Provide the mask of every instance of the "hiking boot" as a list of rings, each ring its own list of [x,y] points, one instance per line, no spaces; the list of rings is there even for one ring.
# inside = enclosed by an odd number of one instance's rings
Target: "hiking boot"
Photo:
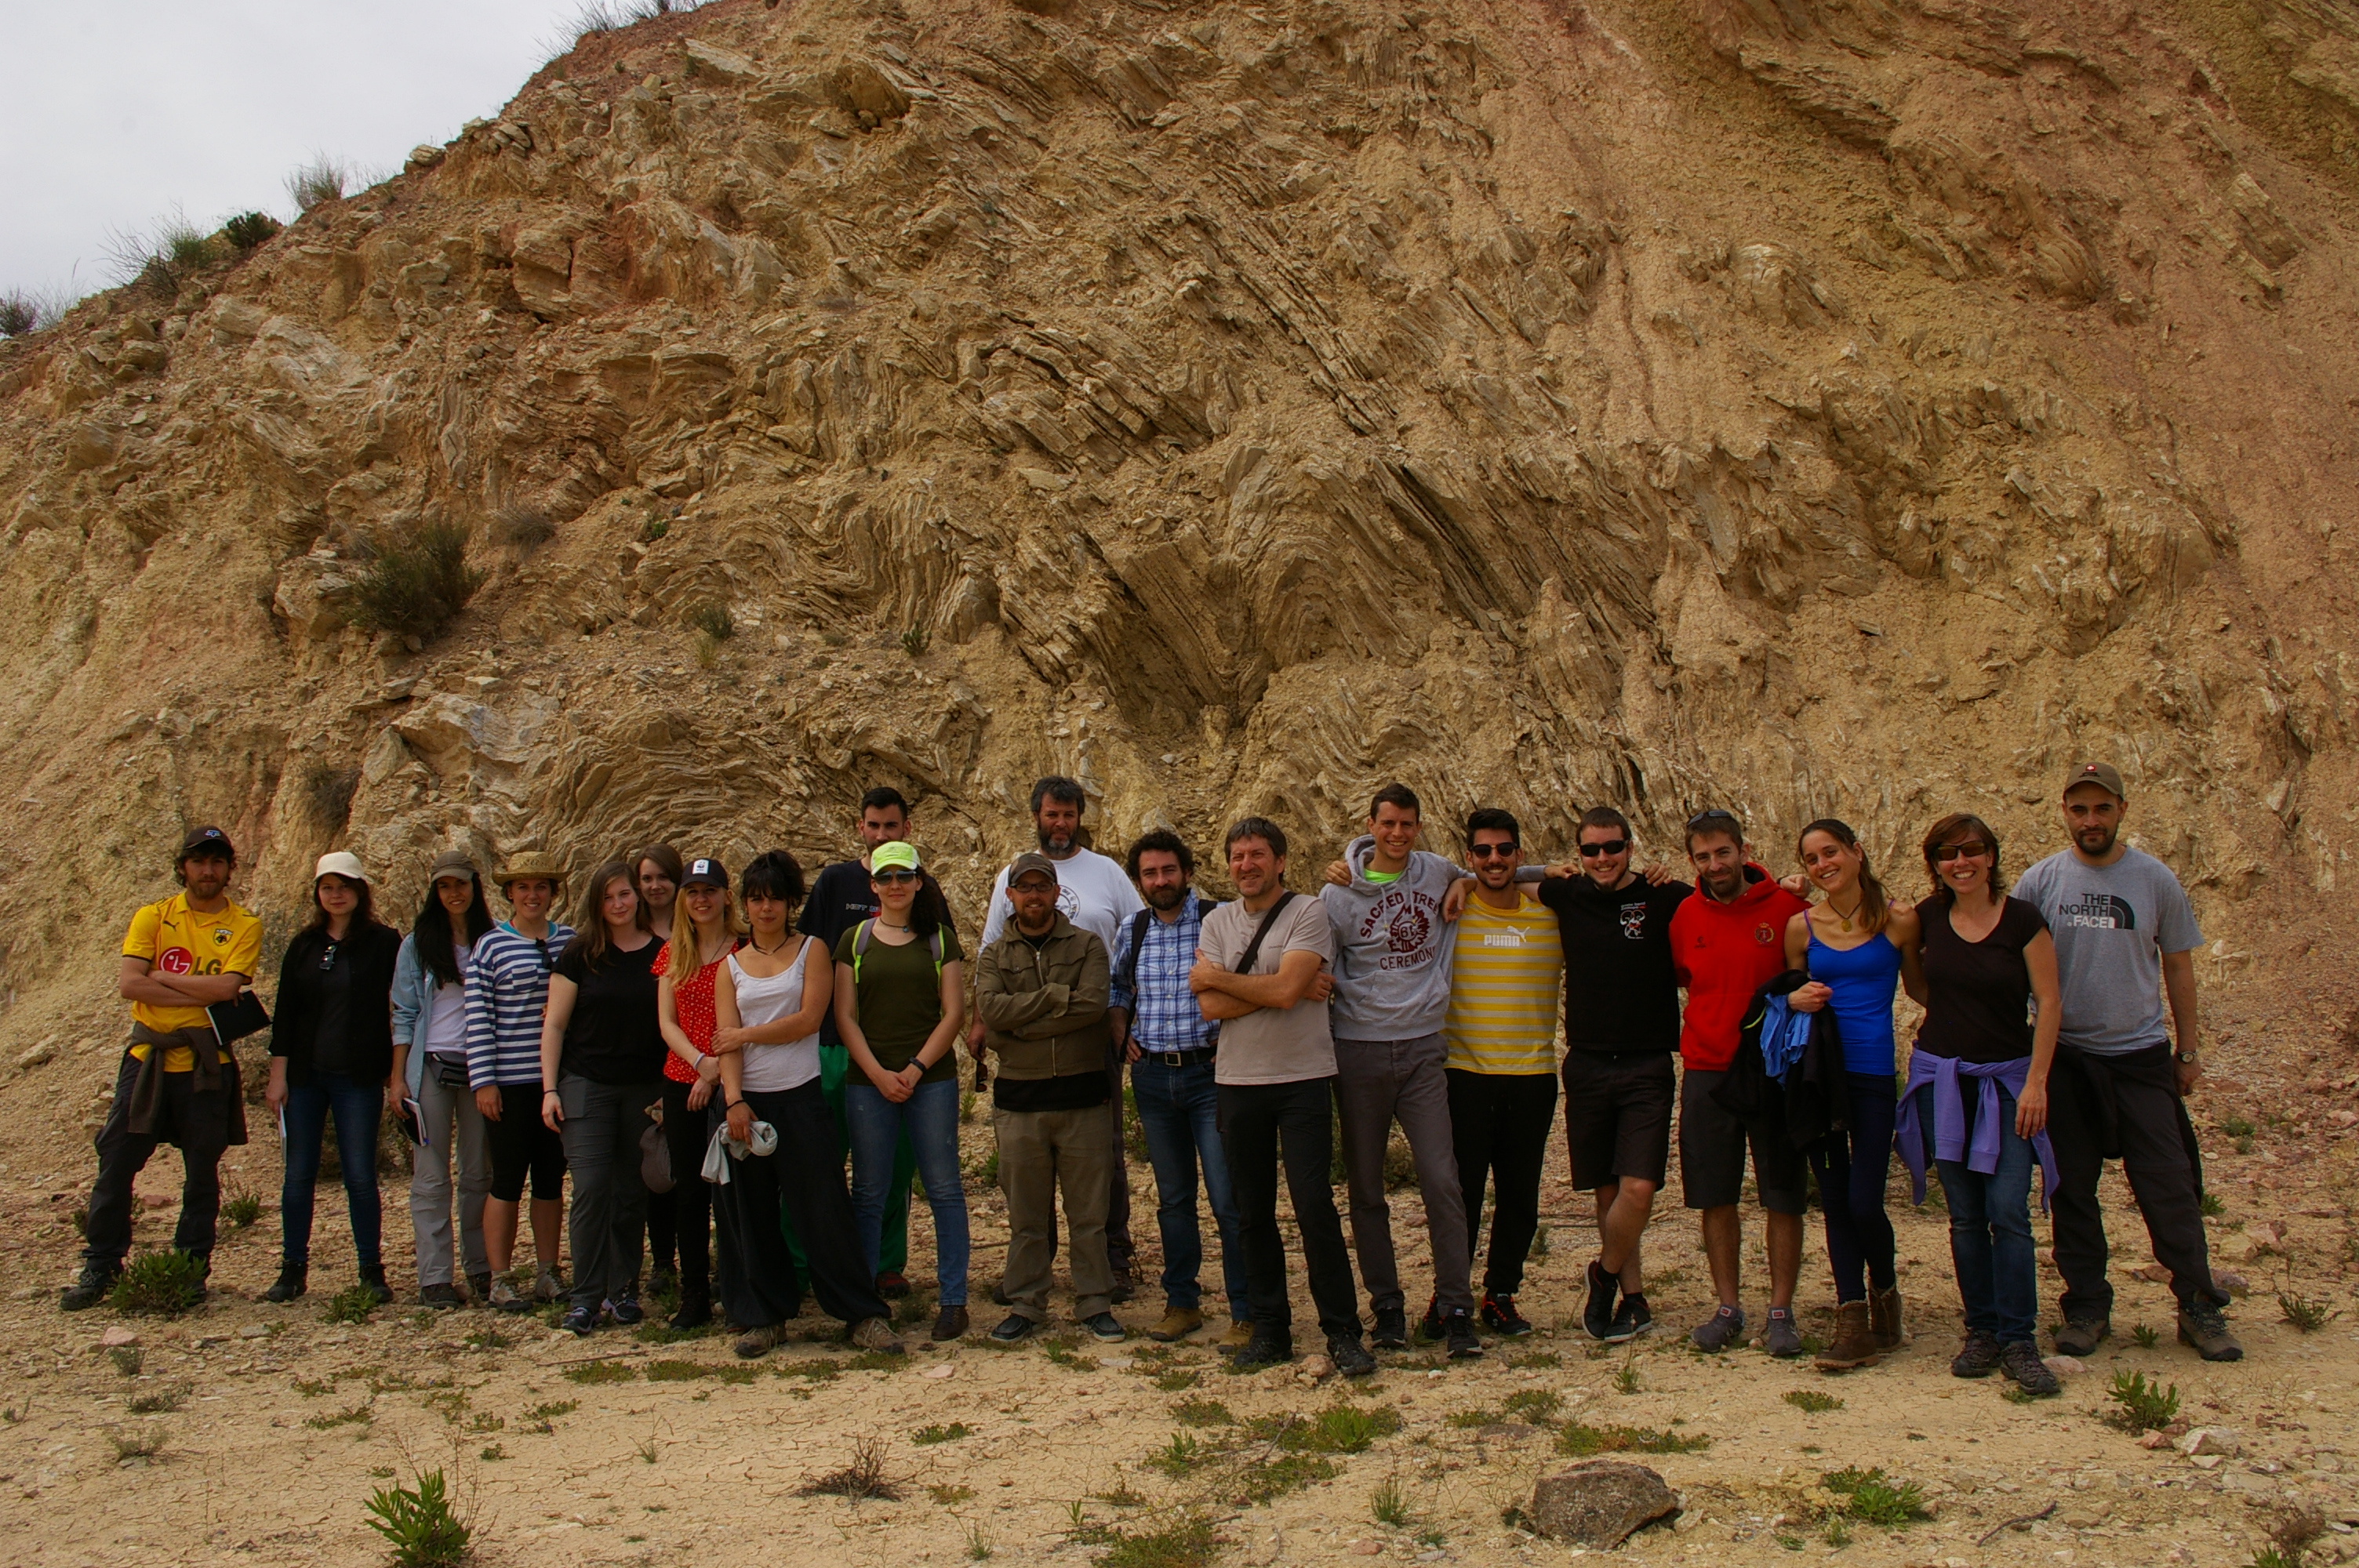
[[[1250,1342],[1253,1332],[1253,1325],[1250,1320],[1241,1320],[1233,1318],[1230,1325],[1218,1340],[1218,1347],[1225,1351],[1242,1348]]]
[[[1443,1317],[1438,1307],[1438,1297],[1430,1299],[1428,1307],[1422,1316],[1419,1325],[1419,1334],[1421,1338],[1430,1343],[1440,1340],[1444,1336],[1445,1327]]]
[[[873,1317],[861,1320],[851,1327],[849,1341],[860,1349],[891,1355],[903,1355],[907,1353],[906,1345],[885,1318]]]
[[[1613,1322],[1618,1279],[1604,1272],[1601,1262],[1593,1260],[1587,1267],[1588,1295],[1582,1312],[1582,1327],[1593,1340],[1607,1340]]]
[[[1724,1351],[1743,1339],[1746,1318],[1741,1307],[1722,1305],[1713,1315],[1690,1332],[1690,1342],[1696,1348],[1709,1352]]]
[[[970,1327],[970,1319],[967,1308],[963,1305],[946,1305],[939,1309],[936,1320],[930,1331],[930,1339],[940,1344],[958,1340],[967,1333]]]
[[[67,1312],[80,1312],[99,1305],[110,1294],[120,1270],[101,1264],[85,1262],[75,1282],[61,1292],[60,1308]]]
[[[991,1332],[991,1339],[1003,1344],[1015,1344],[1029,1336],[1038,1326],[1034,1321],[1021,1314],[1011,1314]]]
[[[1870,1331],[1879,1349],[1889,1350],[1900,1347],[1903,1342],[1903,1299],[1897,1286],[1886,1289],[1871,1289],[1868,1303],[1870,1314]]]
[[[556,1302],[567,1292],[553,1269],[542,1266],[537,1271],[532,1298],[537,1302],[546,1303]]]
[[[2180,1343],[2195,1347],[2202,1360],[2215,1362],[2237,1361],[2243,1358],[2243,1349],[2228,1330],[2221,1307],[2210,1302],[2190,1302],[2181,1303],[2178,1314],[2178,1337]]]
[[[615,1322],[625,1326],[636,1325],[644,1321],[646,1314],[641,1303],[636,1298],[627,1296],[609,1303],[608,1309]]]
[[[1533,1333],[1533,1325],[1520,1314],[1516,1306],[1514,1294],[1495,1294],[1486,1292],[1481,1304],[1480,1318],[1483,1325],[1504,1336],[1517,1337]]]
[[[487,1304],[491,1292],[492,1275],[487,1272],[467,1275],[468,1296],[475,1305],[482,1306]]]
[[[516,1292],[506,1278],[495,1276],[491,1281],[485,1303],[494,1310],[513,1314],[528,1312],[532,1303]]]
[[[1882,1358],[1873,1329],[1870,1304],[1864,1300],[1842,1303],[1838,1305],[1833,1342],[1817,1356],[1816,1365],[1821,1371],[1841,1371],[1875,1364]]]
[[[420,1305],[438,1311],[455,1309],[462,1303],[457,1289],[451,1283],[444,1282],[421,1286],[419,1297]]]
[[[597,1325],[597,1314],[590,1307],[577,1305],[567,1308],[557,1325],[560,1330],[580,1337],[587,1337],[594,1332]]]
[[[1764,1350],[1777,1358],[1794,1358],[1802,1356],[1805,1351],[1796,1321],[1788,1308],[1771,1307],[1764,1335]]]
[[[2003,1348],[1994,1335],[1983,1330],[1973,1330],[1968,1333],[1951,1367],[1951,1376],[1962,1379],[1976,1379],[1987,1376],[2005,1366]]]
[[[1289,1334],[1256,1330],[1246,1344],[1234,1357],[1233,1366],[1241,1371],[1289,1362],[1293,1357]]]
[[[1133,1299],[1135,1289],[1131,1269],[1126,1261],[1112,1265],[1109,1295],[1111,1302],[1121,1303]]]
[[[308,1283],[308,1266],[303,1264],[283,1263],[277,1278],[263,1293],[264,1301],[282,1304],[295,1300],[306,1293]]]
[[[783,1341],[785,1336],[783,1325],[771,1325],[746,1329],[732,1342],[733,1353],[742,1358],[752,1359],[760,1357]]]
[[[2034,1341],[2019,1340],[2006,1344],[2001,1354],[2004,1371],[2025,1393],[2036,1396],[2049,1396],[2060,1393],[2061,1385],[2054,1372],[2044,1364]]]
[[[2109,1316],[2095,1314],[2070,1317],[2064,1326],[2054,1334],[2054,1344],[2057,1353],[2084,1358],[2092,1355],[2102,1341],[2111,1336]]]
[[[679,1310],[669,1321],[669,1326],[675,1331],[687,1331],[705,1326],[711,1323],[712,1316],[709,1291],[683,1290]]]
[[[358,1269],[359,1285],[369,1292],[375,1305],[391,1304],[395,1298],[387,1281],[384,1266],[380,1264],[364,1265]]]
[[[1161,1343],[1171,1343],[1184,1338],[1203,1326],[1203,1316],[1199,1309],[1167,1306],[1167,1311],[1161,1319],[1147,1331],[1150,1339]]]
[[[1111,1343],[1119,1342],[1127,1337],[1127,1331],[1111,1312],[1103,1312],[1082,1320],[1082,1325],[1102,1342]]]
[[[1399,1306],[1374,1309],[1374,1328],[1369,1339],[1372,1346],[1378,1349],[1402,1349],[1408,1346],[1408,1332],[1405,1310]]]
[[[1605,1337],[1608,1343],[1624,1343],[1651,1332],[1654,1324],[1644,1292],[1624,1295],[1614,1314],[1610,1329]]]
[[[1442,1317],[1441,1325],[1448,1359],[1479,1358],[1483,1353],[1483,1346],[1473,1324],[1472,1314],[1462,1308],[1452,1310]]]
[[[1357,1336],[1337,1334],[1327,1337],[1327,1350],[1339,1373],[1350,1379],[1374,1375],[1377,1363]]]
[[[904,1274],[897,1271],[885,1271],[876,1276],[875,1288],[879,1296],[888,1300],[906,1298],[911,1293],[911,1286]]]

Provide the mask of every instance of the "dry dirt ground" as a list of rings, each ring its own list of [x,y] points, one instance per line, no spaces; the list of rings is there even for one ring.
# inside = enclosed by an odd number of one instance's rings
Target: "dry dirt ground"
[[[1557,1562],[1569,1549],[1526,1535],[1503,1517],[1556,1456],[1560,1424],[1649,1429],[1704,1447],[1646,1456],[1685,1498],[1686,1513],[1623,1549],[1633,1563],[1784,1562],[1788,1552],[1862,1563],[2247,1564],[2286,1512],[2315,1507],[2326,1521],[2312,1563],[2359,1557],[2359,1315],[2350,1215],[2355,1163],[2339,1041],[2309,1064],[2260,1042],[2329,1038],[2335,1022],[2284,988],[2253,985],[2210,1004],[2219,1076],[2198,1103],[2220,1215],[2211,1222],[2219,1260],[2251,1281],[2232,1315],[2249,1358],[2209,1368],[2172,1343],[2168,1290],[2131,1273],[2147,1260],[2136,1223],[2116,1228],[2119,1335],[2049,1402],[2010,1403],[2001,1384],[1950,1379],[1956,1318],[1940,1210],[1910,1210],[1895,1177],[1912,1343],[1880,1367],[1835,1379],[1748,1350],[1705,1357],[1682,1342],[1709,1299],[1701,1257],[1674,1186],[1647,1249],[1662,1333],[1610,1353],[1578,1332],[1576,1283],[1594,1238],[1557,1149],[1544,1192],[1550,1242],[1523,1300],[1539,1332],[1454,1367],[1429,1349],[1388,1357],[1375,1380],[1349,1390],[1289,1370],[1233,1375],[1207,1346],[1102,1345],[1070,1331],[1016,1349],[927,1346],[886,1366],[850,1355],[822,1319],[803,1318],[796,1342],[749,1367],[716,1337],[661,1345],[614,1329],[578,1342],[531,1318],[386,1308],[360,1326],[323,1322],[327,1295],[351,1280],[340,1195],[322,1192],[315,1292],[288,1308],[256,1300],[276,1265],[275,1211],[223,1244],[213,1300],[179,1322],[56,1312],[88,1156],[65,1136],[14,1150],[0,1175],[5,1207],[0,1488],[18,1563],[368,1562],[383,1557],[362,1509],[371,1488],[429,1466],[450,1471],[472,1511],[483,1560],[500,1564],[954,1561],[1189,1563],[1201,1556],[1151,1554],[1201,1521],[1219,1562]],[[2135,1369],[2177,1388],[2187,1419],[2233,1430],[2242,1452],[2221,1461],[2145,1448],[2105,1421],[2113,1376]],[[1919,1487],[1932,1517],[1900,1530],[1830,1526],[1823,1475],[1871,1466]],[[1304,1451],[1276,1428],[1344,1403],[1378,1415],[1362,1452]],[[850,1465],[864,1439],[876,1444],[897,1501],[802,1495],[807,1482]],[[995,1193],[975,1183],[977,1300],[995,1276],[1006,1234]],[[1807,1327],[1824,1332],[1828,1289],[1815,1230],[1803,1269]],[[234,1154],[248,1188],[273,1185],[277,1156],[266,1139]],[[2280,1318],[2280,1291],[2341,1314],[2307,1334]],[[1758,1225],[1748,1230],[1747,1306],[1757,1325],[1764,1308]],[[407,1223],[388,1203],[388,1250],[406,1286]],[[1421,1234],[1414,1191],[1396,1195],[1396,1230]],[[176,1192],[169,1152],[142,1181],[145,1195]],[[1380,1523],[1373,1505],[1389,1485],[1406,1505],[1405,1523]],[[1151,1287],[1122,1314],[1142,1329],[1161,1304]],[[168,1206],[143,1217],[143,1244],[168,1237]],[[136,1374],[102,1340],[136,1335]],[[121,1446],[160,1434],[153,1458],[119,1459]],[[1151,1213],[1151,1178],[1134,1169],[1139,1220]],[[931,1252],[923,1205],[914,1220],[920,1264]],[[1413,1290],[1426,1276],[1414,1239],[1405,1260]],[[971,1161],[988,1148],[982,1122],[968,1127]],[[1791,1401],[1805,1392],[1841,1401],[1816,1412]]]

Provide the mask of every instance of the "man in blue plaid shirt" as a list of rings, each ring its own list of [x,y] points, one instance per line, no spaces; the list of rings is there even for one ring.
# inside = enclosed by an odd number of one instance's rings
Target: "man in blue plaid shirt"
[[[1177,1341],[1203,1326],[1199,1277],[1203,1251],[1197,1207],[1198,1164],[1222,1239],[1222,1262],[1232,1323],[1221,1344],[1242,1346],[1251,1335],[1238,1214],[1218,1132],[1214,1060],[1220,1025],[1206,1020],[1187,981],[1198,950],[1202,916],[1216,905],[1192,891],[1193,856],[1183,839],[1158,829],[1140,837],[1128,850],[1126,870],[1148,905],[1116,929],[1108,1021],[1130,1064],[1135,1098],[1157,1184],[1167,1313],[1148,1333],[1158,1341]]]

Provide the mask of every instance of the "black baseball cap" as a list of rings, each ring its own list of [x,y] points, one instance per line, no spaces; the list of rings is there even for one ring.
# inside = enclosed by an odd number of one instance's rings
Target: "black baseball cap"
[[[728,872],[720,861],[706,858],[699,858],[689,861],[679,884],[680,888],[706,887],[727,891],[730,885]]]
[[[234,861],[235,854],[232,842],[224,831],[215,826],[203,826],[191,830],[184,837],[175,863],[193,858],[218,858]]]

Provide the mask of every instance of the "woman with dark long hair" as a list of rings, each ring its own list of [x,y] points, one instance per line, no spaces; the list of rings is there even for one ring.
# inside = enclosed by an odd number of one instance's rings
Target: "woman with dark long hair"
[[[618,860],[600,866],[584,885],[576,934],[550,976],[540,1043],[543,1123],[560,1135],[573,1185],[567,1236],[574,1260],[571,1301],[559,1326],[579,1336],[592,1332],[603,1309],[626,1326],[643,1320],[636,1294],[647,1192],[641,1175],[640,1137],[651,1124],[647,1108],[658,1103],[665,1042],[658,1022],[658,982],[652,968],[658,950],[627,865]]]
[[[1808,970],[1811,980],[1790,995],[1796,1011],[1832,1011],[1843,1053],[1845,1125],[1827,1134],[1809,1152],[1824,1207],[1826,1239],[1838,1300],[1836,1338],[1817,1359],[1821,1369],[1835,1370],[1873,1364],[1900,1342],[1902,1303],[1897,1282],[1896,1238],[1884,1201],[1896,1119],[1894,995],[1905,971],[1916,995],[1919,925],[1914,907],[1890,901],[1852,828],[1832,817],[1809,823],[1798,838],[1798,858],[1821,899],[1788,921],[1785,942],[1788,968]]]
[[[291,940],[282,963],[265,1101],[285,1115],[285,1172],[282,1191],[282,1267],[266,1300],[292,1302],[307,1290],[315,1189],[328,1118],[332,1113],[361,1282],[381,1303],[392,1301],[381,1254],[381,1206],[375,1162],[376,1141],[393,1057],[389,997],[400,944],[399,934],[374,920],[369,882],[356,857],[339,850],[321,857],[315,870],[313,919]]]
[[[2060,989],[2056,946],[2037,905],[2006,895],[1999,838],[1979,816],[1952,813],[1932,825],[1921,845],[1933,894],[1917,906],[1922,930],[1922,989],[1910,991],[1926,1007],[1900,1107],[1897,1145],[1921,1202],[1926,1165],[1937,1164],[1951,1223],[1951,1247],[1966,1322],[1965,1340],[1951,1367],[1954,1377],[1979,1378],[1999,1369],[2030,1394],[2054,1394],[2060,1387],[2037,1346],[2038,1276],[2028,1201],[2034,1162],[2043,1168],[2048,1194],[2056,1191],[2058,1175],[2047,1136],[2048,1083],[2060,1022]]]
[[[647,914],[647,925],[659,945],[670,942],[686,863],[678,849],[669,843],[654,843],[633,852],[628,858],[632,880]],[[675,1208],[679,1186],[670,1192],[647,1194],[645,1227],[651,1281],[658,1291],[676,1275],[677,1243]]]
[[[679,892],[679,915],[672,937],[656,961],[658,1023],[668,1049],[662,1064],[663,1127],[674,1184],[670,1194],[650,1195],[650,1238],[658,1234],[653,1218],[660,1206],[676,1221],[676,1231],[667,1227],[664,1240],[677,1239],[679,1263],[679,1309],[669,1325],[675,1331],[701,1327],[712,1320],[711,1236],[712,1187],[700,1177],[707,1137],[707,1107],[721,1084],[721,1061],[715,1054],[715,983],[728,956],[739,944],[725,868],[716,860],[702,856],[689,862]],[[660,1271],[666,1260],[659,1252],[655,1264]]]
[[[482,1221],[491,1184],[491,1154],[486,1120],[470,1091],[466,1054],[465,982],[474,943],[494,926],[476,867],[462,851],[439,855],[429,869],[429,889],[397,954],[392,987],[393,1062],[387,1092],[414,1103],[423,1144],[414,1149],[409,1203],[421,1305],[442,1310],[462,1304],[455,1280],[461,1258],[473,1299],[479,1306],[486,1303],[492,1277]],[[457,1160],[458,1249],[454,1259],[451,1175],[453,1152]]]

